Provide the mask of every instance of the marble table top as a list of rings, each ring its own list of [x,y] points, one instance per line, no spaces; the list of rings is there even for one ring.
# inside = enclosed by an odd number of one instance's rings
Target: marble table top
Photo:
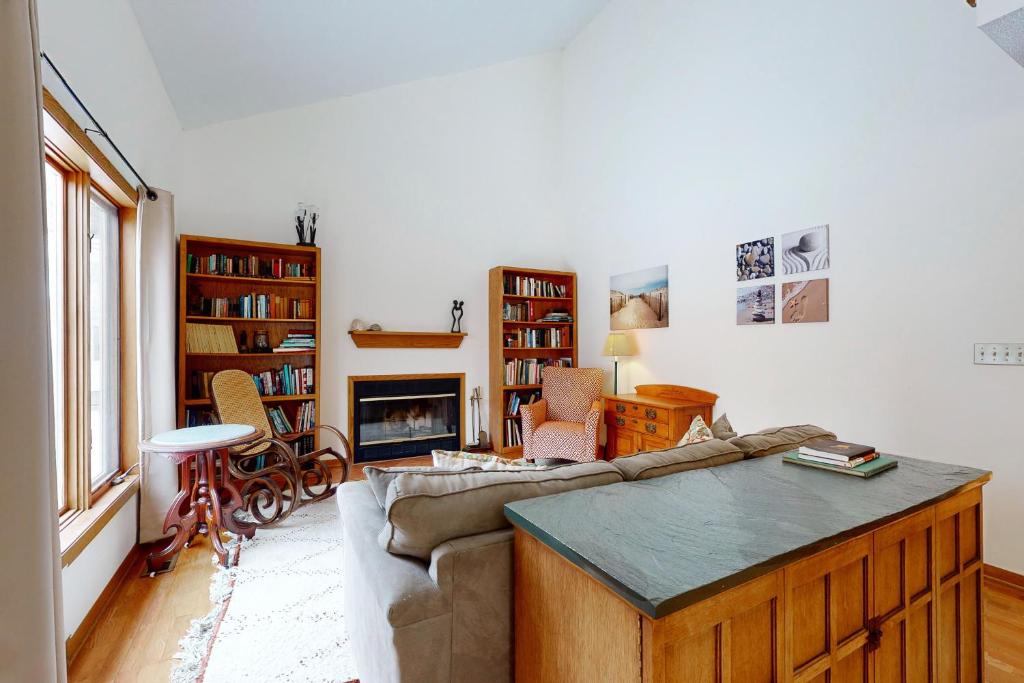
[[[991,478],[985,470],[900,457],[896,468],[866,479],[783,463],[781,454],[637,482],[626,482],[509,503],[505,507],[506,518],[597,579],[646,614],[656,619],[671,613],[925,507]]]

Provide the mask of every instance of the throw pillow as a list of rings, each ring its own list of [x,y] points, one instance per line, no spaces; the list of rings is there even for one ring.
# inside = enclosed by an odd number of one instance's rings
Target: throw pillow
[[[472,467],[488,471],[523,470],[543,469],[544,465],[532,463],[524,459],[506,460],[494,454],[483,454],[458,451],[450,451],[435,449],[432,453],[434,466],[451,470],[458,470]]]
[[[711,426],[711,430],[715,438],[723,440],[727,440],[739,435],[733,428],[726,414],[722,414]]]
[[[694,417],[689,428],[676,445],[681,446],[707,441],[715,438],[711,430],[707,425],[700,415]]]

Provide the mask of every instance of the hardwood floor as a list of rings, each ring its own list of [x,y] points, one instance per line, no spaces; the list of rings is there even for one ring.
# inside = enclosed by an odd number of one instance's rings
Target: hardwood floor
[[[69,680],[74,683],[166,682],[172,666],[178,639],[185,633],[192,619],[205,615],[211,608],[208,595],[210,579],[214,567],[210,559],[212,551],[208,540],[198,536],[196,544],[181,554],[175,571],[152,578],[139,578],[144,560],[143,554],[98,621],[98,626],[85,640],[78,655],[69,668]],[[1024,683],[1024,589],[987,577],[984,592],[986,659],[986,680],[990,683]],[[430,465],[430,456],[380,463],[387,465]],[[351,480],[363,479],[362,466],[353,469]]]

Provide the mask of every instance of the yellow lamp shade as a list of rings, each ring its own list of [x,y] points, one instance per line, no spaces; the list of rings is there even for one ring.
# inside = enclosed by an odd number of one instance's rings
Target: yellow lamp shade
[[[610,332],[606,340],[602,355],[607,356],[620,357],[624,357],[636,355],[636,350],[633,338],[628,334],[621,332]]]

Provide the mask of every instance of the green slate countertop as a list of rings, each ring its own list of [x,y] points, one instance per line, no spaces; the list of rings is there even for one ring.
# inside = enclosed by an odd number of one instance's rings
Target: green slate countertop
[[[901,457],[896,468],[867,479],[783,463],[781,454],[637,482],[627,482],[508,503],[504,514],[514,524],[584,570],[651,618],[659,618],[873,529],[991,479],[990,471]]]

